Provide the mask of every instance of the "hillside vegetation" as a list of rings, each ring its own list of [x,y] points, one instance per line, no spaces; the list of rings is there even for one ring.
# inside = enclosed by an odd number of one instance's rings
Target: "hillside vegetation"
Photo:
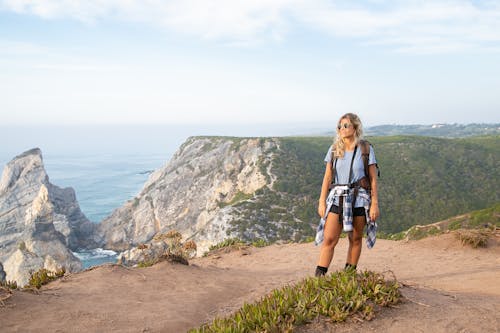
[[[500,135],[500,124],[471,123],[473,124],[442,124],[420,125],[382,125],[364,128],[366,135],[373,136],[405,135],[417,135],[422,136],[454,138],[475,136],[482,135]]]
[[[400,232],[387,235],[383,233],[379,233],[378,237],[394,240],[399,240],[403,239],[410,240],[418,240],[429,236],[456,231],[459,234],[477,235],[485,237],[485,241],[497,231],[495,230],[500,230],[500,202],[491,207],[452,217],[448,219],[425,225],[415,225],[405,231]],[[485,242],[484,246],[488,245]]]
[[[451,139],[412,136],[368,137],[374,147],[381,174],[379,181],[379,197],[381,213],[379,229],[386,233],[396,233],[407,229],[416,224],[427,224],[475,210],[486,208],[500,202],[500,160],[500,136],[491,136]],[[262,237],[269,241],[280,239],[303,240],[314,235],[314,229],[318,222],[316,207],[325,166],[323,160],[327,150],[332,141],[332,137],[279,137],[279,148],[274,150],[271,168],[272,172],[277,178],[271,190],[267,188],[257,191],[253,197],[236,203],[240,214],[234,217],[232,222],[233,228],[244,239]],[[268,165],[262,165],[260,170],[265,171]]]

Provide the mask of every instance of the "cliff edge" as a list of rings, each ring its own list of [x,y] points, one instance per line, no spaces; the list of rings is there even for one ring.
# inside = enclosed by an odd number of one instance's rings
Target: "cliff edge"
[[[153,173],[137,196],[115,211],[99,225],[96,236],[102,247],[122,251],[150,240],[155,234],[176,230],[182,234],[184,239],[194,240],[197,244],[199,252],[207,250],[209,246],[230,237],[239,236],[231,228],[230,222],[236,213],[238,202],[252,198],[257,190],[271,186],[271,180],[266,171],[266,167],[270,162],[272,151],[277,145],[274,139],[248,138],[201,137],[188,139],[166,165]]]

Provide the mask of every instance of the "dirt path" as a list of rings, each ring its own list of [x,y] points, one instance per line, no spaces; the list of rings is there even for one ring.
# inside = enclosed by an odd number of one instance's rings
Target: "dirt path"
[[[257,300],[271,290],[287,283],[293,283],[313,273],[319,249],[310,244],[275,245],[264,248],[250,248],[193,260],[190,266],[162,263],[149,268],[131,269],[113,265],[105,266],[72,275],[43,287],[39,295],[18,291],[0,307],[0,332],[183,332],[218,316],[234,312],[245,302]],[[381,272],[391,270],[404,285],[403,292],[406,300],[395,308],[384,310],[372,321],[334,324],[319,320],[298,330],[304,332],[402,332],[500,332],[500,243],[497,238],[488,249],[473,249],[460,245],[450,234],[414,242],[399,242],[379,240],[373,250],[364,249],[359,267]],[[330,270],[342,269],[346,252],[346,239],[341,239]]]

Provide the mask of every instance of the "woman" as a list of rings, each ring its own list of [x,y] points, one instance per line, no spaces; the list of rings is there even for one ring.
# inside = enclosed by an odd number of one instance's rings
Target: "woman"
[[[379,216],[377,188],[377,172],[375,155],[372,146],[365,148],[368,155],[368,175],[365,174],[365,166],[362,156],[363,144],[369,144],[362,140],[362,125],[358,116],[349,112],[341,117],[337,125],[336,137],[325,158],[326,168],[322,185],[318,208],[318,214],[322,217],[316,238],[316,245],[322,244],[320,255],[316,271],[316,276],[325,275],[331,262],[342,230],[348,232],[349,244],[345,268],[355,270],[361,253],[363,231],[367,222],[376,229],[375,222]],[[373,242],[368,245],[373,247]]]

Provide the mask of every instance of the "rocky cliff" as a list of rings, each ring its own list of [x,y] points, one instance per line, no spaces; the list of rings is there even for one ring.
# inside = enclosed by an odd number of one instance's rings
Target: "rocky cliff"
[[[185,239],[195,240],[199,250],[202,254],[210,245],[238,235],[232,231],[230,222],[236,213],[236,207],[239,202],[251,199],[259,189],[270,187],[272,180],[268,171],[272,156],[272,151],[278,146],[274,139],[201,137],[188,139],[179,149],[165,166],[152,174],[142,190],[136,197],[117,210],[100,224],[97,234],[103,247],[121,251],[150,240],[156,233],[176,230],[182,234]]]
[[[20,285],[27,284],[30,272],[42,268],[46,268],[53,271],[63,267],[69,271],[81,270],[81,262],[72,254],[71,250],[92,246],[91,235],[95,227],[82,213],[76,200],[75,191],[71,188],[60,188],[50,183],[43,165],[42,155],[40,149],[36,148],[19,155],[5,166],[0,183],[0,259],[7,274],[6,279],[10,281],[15,281]]]

